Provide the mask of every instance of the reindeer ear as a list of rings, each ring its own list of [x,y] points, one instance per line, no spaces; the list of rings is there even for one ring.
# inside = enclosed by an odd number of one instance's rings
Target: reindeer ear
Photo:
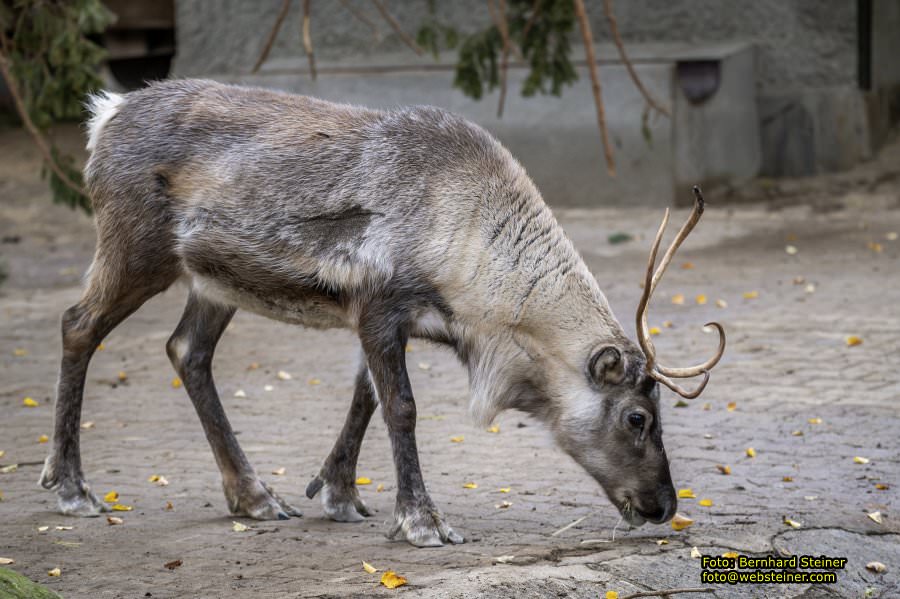
[[[607,346],[598,350],[591,358],[589,362],[589,369],[592,379],[598,383],[602,383],[606,382],[616,384],[620,383],[624,380],[625,370],[625,361],[620,350],[613,346]]]

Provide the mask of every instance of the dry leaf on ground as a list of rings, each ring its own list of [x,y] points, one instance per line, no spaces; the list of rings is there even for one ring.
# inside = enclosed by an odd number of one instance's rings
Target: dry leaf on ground
[[[802,527],[802,524],[799,522],[789,518],[787,516],[783,516],[783,523],[795,529],[798,529]]]
[[[881,512],[880,511],[876,511],[874,512],[868,513],[867,516],[873,521],[879,524],[883,524],[883,516]]]
[[[279,476],[285,475],[286,471],[286,467],[281,467],[272,471],[273,476],[274,475]]]
[[[756,450],[751,447],[746,449],[745,454],[746,452],[747,457],[754,458],[756,457]]]
[[[47,575],[53,577],[59,577],[61,576],[61,572],[60,568],[57,567],[47,572]]]
[[[499,433],[500,429],[498,425],[491,425],[487,430],[487,432],[492,433]]]
[[[677,493],[678,498],[694,498],[696,497],[692,489],[688,488],[679,489]]]
[[[759,296],[759,292],[754,290],[755,291],[751,291],[743,293],[743,298],[746,299],[757,299]]]
[[[883,573],[887,570],[886,566],[882,563],[877,561],[873,561],[866,564],[866,569],[876,573]]]
[[[860,337],[855,335],[847,336],[845,341],[847,346],[851,347],[860,345],[863,343],[863,339]]]
[[[690,554],[690,558],[698,559],[702,557],[702,554],[697,547],[692,547]]]
[[[684,294],[680,294],[680,293],[675,295],[671,297],[671,302],[676,305],[683,305],[685,300]]]
[[[23,406],[28,407],[36,407],[39,405],[37,401],[30,397],[25,397],[23,400]]]
[[[116,491],[109,491],[104,497],[104,501],[108,503],[114,503],[118,501],[119,495]]]
[[[175,570],[176,569],[183,565],[183,561],[179,559],[177,559],[164,564],[164,568],[171,570]]]
[[[362,564],[363,568],[367,573],[371,574],[375,573],[379,570],[367,562],[362,560]]]
[[[857,464],[863,464],[861,465],[867,464],[871,461],[867,458],[859,456],[857,456],[853,458],[853,462]]]
[[[237,532],[243,532],[247,531],[251,529],[251,527],[236,521],[233,521],[232,531]]]
[[[679,531],[684,529],[690,526],[694,523],[694,520],[678,513],[677,512],[671,521],[671,526],[673,530]]]
[[[368,485],[372,482],[370,478],[366,477],[358,477],[355,482],[356,485]]]
[[[705,507],[709,507],[713,506],[713,501],[710,499],[705,498],[698,501],[698,505]]]
[[[473,482],[467,482],[462,485],[462,487],[468,489],[477,489],[478,487],[477,483]]]
[[[276,377],[280,380],[290,380],[293,378],[291,374],[285,371],[281,370],[280,370],[276,373]]]
[[[0,557],[0,565],[10,565],[15,563],[15,560],[8,558]]]
[[[124,524],[124,520],[121,518],[113,516],[107,516],[107,521],[109,525],[120,525]]]
[[[716,467],[719,472],[723,475],[730,475],[731,473],[731,469],[729,466],[725,465],[717,464]]]
[[[120,511],[125,512],[134,510],[132,506],[131,506],[119,504],[114,504],[111,508],[112,511]]]
[[[393,589],[408,583],[406,578],[395,573],[394,571],[388,570],[381,576],[381,584],[390,589]]]
[[[464,441],[464,436],[460,435],[459,436],[455,436],[450,438],[450,441],[454,443],[460,443]]]

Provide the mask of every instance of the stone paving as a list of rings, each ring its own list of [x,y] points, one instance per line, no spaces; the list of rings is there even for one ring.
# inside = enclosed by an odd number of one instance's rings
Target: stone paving
[[[305,513],[303,518],[282,522],[241,521],[252,529],[235,533],[223,499],[216,466],[184,389],[175,388],[163,345],[180,317],[187,290],[179,286],[154,299],[108,337],[89,371],[83,420],[95,423],[81,433],[86,476],[101,495],[114,489],[133,511],[119,514],[126,523],[112,527],[103,519],[74,519],[55,514],[55,497],[35,484],[47,449],[38,437],[51,434],[52,404],[60,350],[58,317],[79,295],[81,274],[90,260],[94,235],[90,220],[49,203],[31,150],[16,133],[0,133],[0,191],[0,250],[10,277],[0,288],[0,452],[0,465],[20,464],[15,472],[0,474],[0,557],[16,559],[10,567],[71,598],[423,596],[427,597],[599,597],[605,592],[712,586],[716,597],[900,597],[900,520],[895,513],[900,487],[900,352],[900,241],[888,239],[900,230],[900,188],[895,179],[832,195],[825,207],[814,202],[778,210],[759,204],[717,205],[711,195],[709,210],[675,266],[660,287],[650,313],[651,325],[663,328],[655,342],[662,360],[680,365],[709,355],[715,339],[699,330],[704,321],[719,319],[729,332],[729,347],[704,396],[677,408],[676,396],[663,392],[664,436],[676,487],[693,489],[697,498],[680,500],[679,511],[696,522],[680,532],[667,525],[628,529],[588,475],[556,448],[540,425],[517,413],[504,413],[495,434],[476,428],[467,417],[467,378],[457,360],[444,349],[415,341],[408,356],[420,417],[418,435],[423,468],[432,496],[467,544],[422,550],[384,538],[393,504],[394,478],[385,426],[376,415],[363,447],[358,473],[373,480],[360,493],[377,514],[362,524],[340,524],[324,519],[320,504],[302,493],[330,449],[349,403],[358,350],[351,333],[302,330],[240,312],[219,345],[214,372],[226,409],[251,460],[264,478]],[[630,330],[650,238],[661,215],[654,210],[558,210],[559,219],[584,255],[626,329]],[[699,560],[690,556],[693,546],[708,555],[790,553],[848,557],[835,585],[701,585]],[[362,561],[406,575],[409,585],[388,591],[360,567]],[[612,246],[606,238],[622,230],[637,239]],[[882,575],[864,568],[874,559],[888,566]],[[155,473],[170,481],[164,488],[147,481]],[[845,340],[853,334],[864,342],[851,348]],[[674,294],[685,295],[684,306],[669,301]],[[38,407],[23,407],[26,395],[38,401]],[[722,476],[716,465],[729,465],[732,474]],[[281,369],[294,375],[290,381],[275,376]],[[884,516],[879,524],[866,515],[878,511]],[[56,566],[63,572],[58,579],[46,576]],[[713,499],[713,507],[700,507],[700,498]]]

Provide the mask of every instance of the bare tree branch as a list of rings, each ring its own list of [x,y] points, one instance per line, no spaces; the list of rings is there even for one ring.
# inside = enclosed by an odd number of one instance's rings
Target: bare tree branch
[[[597,114],[598,123],[601,133],[608,174],[612,177],[616,177],[616,172],[613,149],[610,143],[605,117],[605,111],[602,99],[602,93],[596,61],[594,51],[594,43],[589,21],[585,9],[584,0],[573,0],[576,13],[581,29],[589,71],[591,77],[592,87]]]
[[[623,596],[618,599],[636,599],[644,597],[668,597],[671,595],[685,593],[714,593],[716,589],[712,588],[677,588],[675,589],[638,592]]]
[[[487,0],[489,10],[491,17],[498,29],[502,38],[503,42],[501,61],[500,88],[500,93],[498,103],[497,117],[502,118],[507,90],[507,80],[509,61],[509,54],[512,46],[510,40],[506,14],[506,0],[498,0],[499,6],[499,11],[494,8],[493,0]]]
[[[315,58],[312,40],[310,33],[310,27],[311,21],[310,14],[311,0],[303,0],[302,36],[304,48],[308,59],[311,78],[315,81],[317,76]]]
[[[407,33],[403,31],[399,23],[392,14],[388,11],[383,2],[383,0],[371,0],[383,17],[391,26],[404,43],[419,55],[423,55],[424,51]]]
[[[2,39],[3,50],[0,54],[0,71],[11,95],[17,112],[24,126],[32,137],[47,165],[60,181],[74,192],[86,197],[87,193],[83,187],[71,179],[55,160],[51,149],[43,135],[31,119],[16,81],[11,74],[7,53],[9,49],[9,41],[4,34],[0,31],[0,39]]]
[[[619,32],[617,23],[612,4],[612,0],[604,0],[604,10],[611,32],[614,43],[618,50],[620,57],[628,72],[631,79],[640,92],[651,107],[668,117],[670,116],[669,110],[660,104],[651,96],[642,83],[637,74],[631,62],[628,58]]]
[[[356,18],[368,26],[373,32],[373,34],[377,40],[381,39],[380,31],[376,23],[365,14],[351,5],[348,0],[339,0],[344,7]]]
[[[262,51],[251,72],[256,73],[260,68],[267,58],[270,52],[274,42],[290,8],[291,0],[283,0],[283,3],[274,25],[270,32]]]

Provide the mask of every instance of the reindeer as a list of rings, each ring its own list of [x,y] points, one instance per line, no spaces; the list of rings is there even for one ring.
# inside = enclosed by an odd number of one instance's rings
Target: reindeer
[[[699,395],[724,350],[724,330],[714,358],[688,369],[658,366],[647,327],[647,305],[662,274],[704,209],[698,189],[692,215],[653,271],[668,212],[653,245],[637,317],[638,345],[628,340],[595,280],[520,165],[500,143],[478,126],[434,107],[378,111],[277,92],[195,80],[171,80],[123,95],[102,92],[89,100],[87,183],[96,218],[97,246],[81,299],[62,314],[62,353],[52,448],[39,483],[56,491],[61,513],[94,517],[107,509],[84,479],[80,458],[79,428],[86,371],[95,347],[124,319],[180,278],[190,283],[187,305],[166,350],[195,408],[218,465],[230,512],[258,519],[283,519],[302,515],[261,480],[240,447],[218,397],[210,369],[216,343],[238,308],[306,327],[346,327],[358,334],[363,352],[349,412],[334,447],[305,493],[312,499],[319,491],[326,515],[335,521],[354,522],[372,515],[355,488],[357,458],[368,423],[379,404],[390,435],[398,487],[390,537],[400,535],[416,547],[464,542],[429,498],[419,464],[415,434],[416,408],[404,358],[408,338],[423,338],[450,346],[469,371],[472,416],[485,425],[503,410],[520,409],[548,425],[560,447],[593,475],[628,523],[664,522],[674,515],[676,500],[663,443],[659,403],[659,383],[688,398]],[[671,379],[704,376],[696,390],[685,391]]]

